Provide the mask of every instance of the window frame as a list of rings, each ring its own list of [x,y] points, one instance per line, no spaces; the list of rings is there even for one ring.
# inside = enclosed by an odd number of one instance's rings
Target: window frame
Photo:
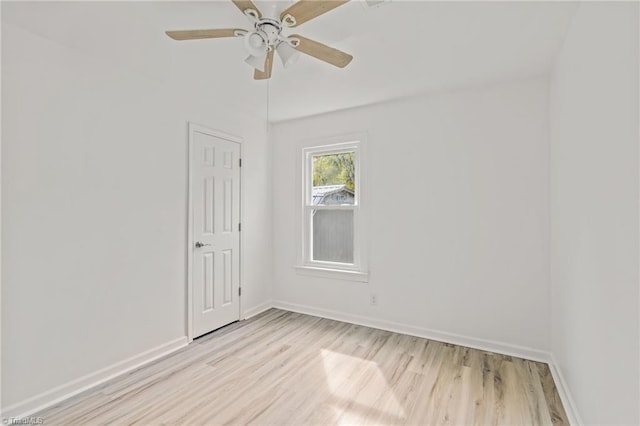
[[[366,243],[366,234],[367,226],[365,218],[366,206],[362,201],[366,199],[365,180],[363,170],[363,150],[366,134],[353,134],[302,142],[300,148],[298,181],[301,186],[300,197],[298,204],[299,215],[297,264],[295,268],[299,274],[318,276],[326,278],[368,282]],[[312,260],[313,243],[312,210],[353,210],[353,264]],[[355,185],[354,204],[320,205],[313,205],[312,189],[313,185],[313,156],[336,154],[353,151],[355,174],[354,181]]]

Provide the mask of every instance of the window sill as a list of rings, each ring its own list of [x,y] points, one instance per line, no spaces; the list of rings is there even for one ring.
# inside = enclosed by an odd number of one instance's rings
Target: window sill
[[[369,282],[369,274],[364,272],[343,270],[299,265],[294,267],[297,274],[311,276],[334,279],[362,282]]]

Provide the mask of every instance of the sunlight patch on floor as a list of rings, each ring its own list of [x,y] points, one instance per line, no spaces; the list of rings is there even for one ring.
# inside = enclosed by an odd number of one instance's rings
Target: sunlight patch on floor
[[[328,390],[336,400],[332,405],[338,424],[359,424],[377,419],[384,422],[395,421],[406,419],[406,412],[395,396],[383,373],[375,362],[327,350],[322,348],[321,352]]]

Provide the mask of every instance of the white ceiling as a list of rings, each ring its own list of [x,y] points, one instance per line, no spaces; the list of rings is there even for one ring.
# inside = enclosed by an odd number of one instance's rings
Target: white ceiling
[[[514,80],[544,73],[550,69],[576,7],[576,3],[558,2],[429,2],[395,0],[370,9],[361,1],[353,1],[291,31],[333,46],[352,54],[355,58],[347,68],[340,69],[303,55],[298,63],[286,70],[277,60],[270,86],[270,120],[276,121],[352,107],[420,93],[439,92],[489,84],[503,80]],[[232,87],[236,102],[246,102],[262,110],[266,97],[266,82],[253,82],[251,69],[243,61],[245,56],[240,39],[204,40],[177,42],[166,37],[162,31],[172,29],[248,27],[248,21],[230,1],[182,2],[2,2],[2,19],[70,47],[140,71],[150,76],[179,72],[202,83],[214,97],[218,89],[228,96]],[[258,7],[267,8],[267,2],[256,0]]]

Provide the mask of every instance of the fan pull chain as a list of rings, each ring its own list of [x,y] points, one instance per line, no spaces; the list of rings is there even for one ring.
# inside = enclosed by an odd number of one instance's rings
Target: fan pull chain
[[[266,101],[267,105],[266,112],[266,132],[268,135],[269,131],[269,124],[270,114],[269,116],[270,110],[270,85],[269,80],[267,80]]]

